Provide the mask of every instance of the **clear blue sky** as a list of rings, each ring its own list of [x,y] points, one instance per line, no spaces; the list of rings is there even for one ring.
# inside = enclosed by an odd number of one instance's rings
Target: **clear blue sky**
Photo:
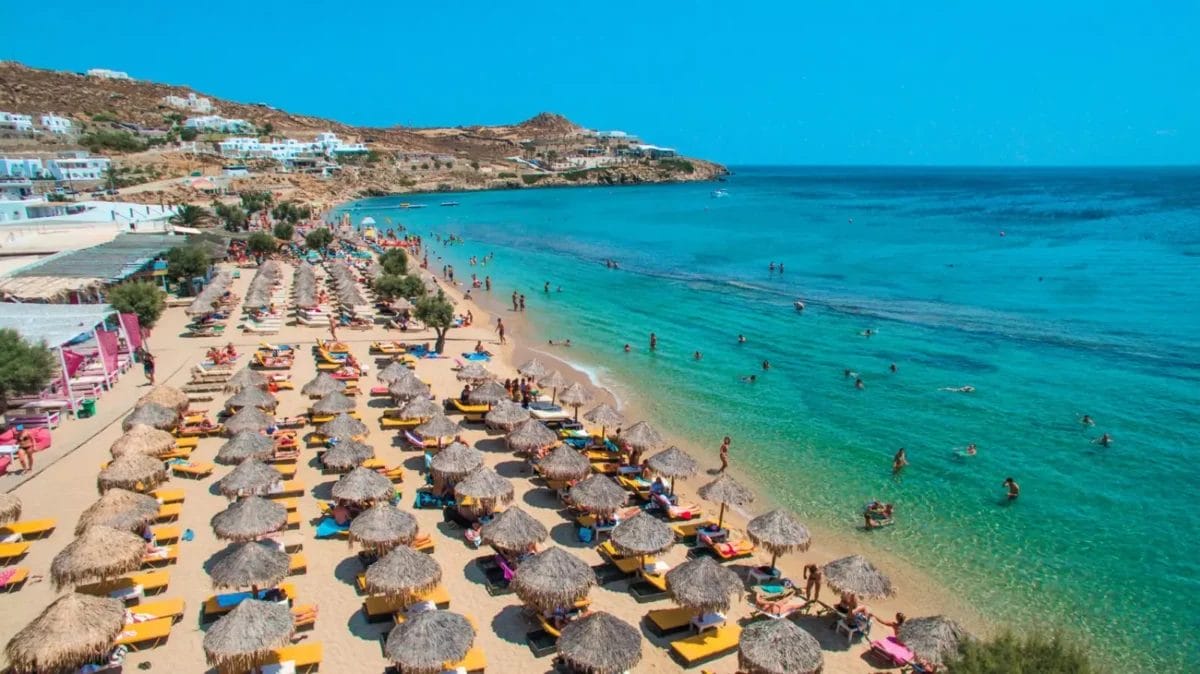
[[[42,67],[81,71],[94,66],[127,71],[137,78],[184,84],[228,99],[268,102],[282,108],[363,125],[445,125],[515,122],[544,110],[560,112],[588,127],[632,131],[655,143],[732,164],[1200,164],[1200,2],[953,2],[907,3],[869,0],[834,3],[782,2],[342,2],[313,5],[272,0],[227,4],[60,0],[9,7],[0,23],[0,57]]]

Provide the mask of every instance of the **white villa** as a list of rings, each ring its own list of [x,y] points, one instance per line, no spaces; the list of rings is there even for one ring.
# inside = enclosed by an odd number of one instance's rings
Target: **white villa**
[[[67,118],[51,114],[44,114],[40,116],[40,126],[48,132],[56,134],[67,134],[71,132],[73,126],[71,120]]]
[[[47,162],[47,170],[54,179],[61,181],[95,181],[103,179],[105,173],[109,168],[112,162],[106,157],[89,156],[87,152],[75,152],[61,153],[58,157]]]
[[[33,132],[33,120],[31,115],[24,115],[0,111],[0,130],[6,129],[21,132]]]
[[[185,97],[170,95],[163,97],[162,101],[166,106],[198,113],[210,113],[214,110],[211,100],[206,97],[200,97],[193,93],[190,93]]]
[[[132,80],[132,78],[125,71],[116,71],[100,68],[95,68],[87,71],[87,76],[108,79]]]
[[[0,156],[0,178],[41,178],[48,175],[41,159],[36,157],[6,157]]]
[[[184,123],[185,126],[200,131],[209,131],[227,133],[244,133],[253,130],[253,124],[243,119],[229,119],[214,115],[187,118]]]
[[[275,142],[263,142],[251,137],[232,137],[219,142],[218,147],[222,156],[232,158],[271,158],[288,165],[298,159],[367,153],[368,149],[364,143],[346,143],[331,132],[323,132],[311,141],[304,141],[288,138]]]

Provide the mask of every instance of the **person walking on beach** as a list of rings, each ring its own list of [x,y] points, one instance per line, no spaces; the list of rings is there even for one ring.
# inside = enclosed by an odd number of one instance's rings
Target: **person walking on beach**
[[[153,355],[143,347],[141,355],[143,366],[143,371],[149,385],[155,385],[155,361]]]
[[[329,329],[332,340],[337,340],[337,335],[336,331],[337,325],[337,318],[332,314],[330,314],[329,319]]]
[[[526,308],[526,298],[524,294],[519,295],[519,302],[520,312],[524,312]]]
[[[498,335],[499,341],[502,345],[506,343],[505,338],[505,329],[501,319],[497,317],[497,323],[496,330]]]
[[[729,463],[728,457],[729,453],[729,447],[731,443],[731,439],[729,436],[725,436],[720,447],[719,456],[722,465],[719,472],[723,473],[727,470]]]
[[[485,290],[488,292],[492,291],[491,290],[491,284],[490,275],[487,276],[485,276]]]
[[[810,563],[805,566],[803,572],[803,578],[806,581],[804,594],[806,599],[811,602],[818,602],[822,584],[822,572],[820,567],[816,564]]]
[[[901,447],[894,456],[893,465],[893,475],[898,475],[908,464],[905,448]]]
[[[514,312],[518,311],[518,294],[515,290],[512,294],[512,307]]]
[[[1017,499],[1020,492],[1020,487],[1011,476],[1006,478],[1002,486],[1007,487],[1007,497],[1009,501],[1013,501]]]
[[[31,432],[21,424],[19,424],[14,427],[17,432],[17,442],[18,448],[17,455],[18,461],[22,468],[22,472],[32,472],[33,468],[33,459],[36,443]]]
[[[655,351],[657,347],[657,338],[655,333],[651,331],[649,339],[649,347],[651,351]]]

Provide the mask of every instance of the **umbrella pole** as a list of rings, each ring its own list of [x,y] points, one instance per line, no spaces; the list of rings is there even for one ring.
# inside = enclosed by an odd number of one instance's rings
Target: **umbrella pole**
[[[675,480],[676,478],[672,477],[671,480],[671,495],[674,496],[674,492]]]
[[[773,553],[769,569],[769,571],[774,571],[778,555],[777,553]]]
[[[723,517],[725,509],[725,505],[723,501],[720,507],[720,511],[718,525],[718,531],[723,528]]]

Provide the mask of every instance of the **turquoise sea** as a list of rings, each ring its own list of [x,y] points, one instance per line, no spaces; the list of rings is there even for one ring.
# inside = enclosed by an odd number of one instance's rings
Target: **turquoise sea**
[[[575,347],[555,352],[580,365],[623,399],[634,402],[711,464],[721,435],[733,436],[732,458],[771,495],[815,522],[914,563],[986,613],[1004,621],[1074,630],[1117,670],[1186,671],[1200,661],[1200,538],[1196,449],[1200,433],[1200,169],[740,168],[724,183],[508,191],[375,199],[348,205],[355,223],[368,214],[432,239],[432,232],[462,235],[465,245],[433,248],[431,269],[451,261],[461,279],[490,273],[501,300],[516,290],[527,295],[527,317],[546,338],[571,339]],[[899,525],[880,531],[861,531],[861,504],[877,498],[897,504]],[[911,465],[894,480],[890,460],[899,447],[906,447]],[[1001,482],[1010,475],[1022,486],[1020,500],[1006,505]],[[470,268],[467,257],[492,253],[493,264]],[[974,458],[954,453],[970,442],[980,449]],[[857,391],[845,369],[859,373],[866,387]],[[652,330],[660,340],[657,354],[646,349]],[[1108,448],[1094,442],[1106,431],[1114,440]],[[767,270],[772,261],[786,264],[783,274]],[[1079,423],[1083,413],[1095,418],[1094,428]],[[606,269],[605,258],[618,259],[620,270]],[[429,206],[401,211],[401,201]],[[943,390],[973,385],[973,394]]]

